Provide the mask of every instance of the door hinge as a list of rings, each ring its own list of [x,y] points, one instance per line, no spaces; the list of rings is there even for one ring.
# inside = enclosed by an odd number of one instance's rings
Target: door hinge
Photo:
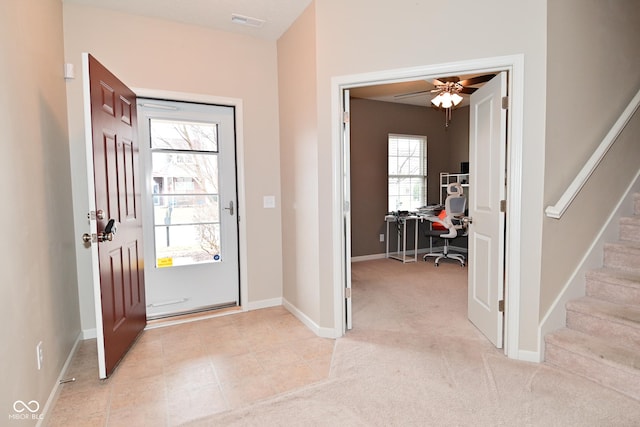
[[[501,200],[500,203],[500,212],[505,213],[506,213],[506,200]]]
[[[503,109],[507,110],[509,107],[509,98],[508,96],[504,96],[503,98],[502,96],[502,109]]]
[[[351,298],[351,288],[345,288],[345,298],[347,299]]]
[[[504,300],[499,300],[498,304],[498,308],[499,312],[504,312]]]
[[[348,201],[344,201],[344,204],[343,209],[344,213],[349,213],[350,211],[350,202]]]
[[[343,123],[345,124],[349,123],[350,120],[350,116],[348,111],[344,111],[343,114]]]

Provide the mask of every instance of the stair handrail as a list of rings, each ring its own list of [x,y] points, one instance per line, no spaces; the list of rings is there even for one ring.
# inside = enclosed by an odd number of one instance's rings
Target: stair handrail
[[[600,144],[568,187],[555,205],[549,206],[545,209],[545,216],[556,219],[560,219],[597,167],[614,143],[640,105],[640,90],[639,90],[617,120]]]

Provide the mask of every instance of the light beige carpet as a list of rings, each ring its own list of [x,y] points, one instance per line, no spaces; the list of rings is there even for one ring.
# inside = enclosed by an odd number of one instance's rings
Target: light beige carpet
[[[516,361],[507,358],[487,340],[466,318],[466,268],[445,261],[437,268],[430,262],[406,264],[390,260],[378,260],[353,264],[353,287],[354,329],[336,341],[330,376],[328,380],[242,408],[197,421],[193,426],[640,426],[640,403],[589,381],[546,365]]]

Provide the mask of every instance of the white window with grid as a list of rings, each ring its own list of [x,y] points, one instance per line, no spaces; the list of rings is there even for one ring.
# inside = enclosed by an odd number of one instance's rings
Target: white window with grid
[[[427,141],[426,136],[407,135],[389,134],[388,141],[388,211],[414,211],[421,207],[426,205],[427,195]]]

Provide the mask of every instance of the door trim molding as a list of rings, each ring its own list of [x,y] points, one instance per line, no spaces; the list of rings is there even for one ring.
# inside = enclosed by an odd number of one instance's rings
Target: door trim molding
[[[83,53],[82,58],[83,112],[84,123],[85,155],[87,177],[88,208],[90,212],[96,212],[95,193],[95,186],[93,156],[93,136],[91,122],[91,106],[89,64],[89,53]],[[104,345],[104,332],[102,328],[103,321],[102,316],[102,298],[100,290],[100,281],[98,244],[90,244],[91,260],[91,282],[96,323],[95,332],[97,343],[98,366],[99,378],[106,378],[105,352]],[[92,235],[97,234],[97,221],[89,221],[89,233]]]
[[[345,311],[344,304],[344,289],[347,278],[345,260],[350,258],[350,254],[345,254],[345,244],[344,228],[342,219],[344,202],[350,201],[350,196],[343,191],[344,150],[341,131],[342,127],[342,91],[351,88],[376,84],[407,81],[450,74],[491,72],[504,70],[509,72],[509,84],[510,106],[507,133],[508,142],[507,155],[508,170],[507,207],[508,217],[505,241],[507,250],[505,256],[506,281],[505,290],[506,305],[505,322],[505,353],[509,358],[520,359],[526,355],[519,350],[521,253],[519,244],[522,230],[521,218],[522,212],[522,164],[524,92],[524,54],[468,60],[464,61],[333,77],[331,81],[332,183],[333,206],[332,213],[333,246],[332,251],[334,311],[334,335],[341,336],[345,333],[344,328]],[[527,354],[526,359],[531,360],[531,355]]]
[[[209,104],[234,107],[235,113],[236,157],[238,216],[239,263],[240,297],[240,306],[246,306],[248,301],[248,287],[247,244],[246,210],[245,173],[244,165],[243,104],[242,99],[191,93],[132,87],[137,97],[146,98],[153,98],[166,100]]]

